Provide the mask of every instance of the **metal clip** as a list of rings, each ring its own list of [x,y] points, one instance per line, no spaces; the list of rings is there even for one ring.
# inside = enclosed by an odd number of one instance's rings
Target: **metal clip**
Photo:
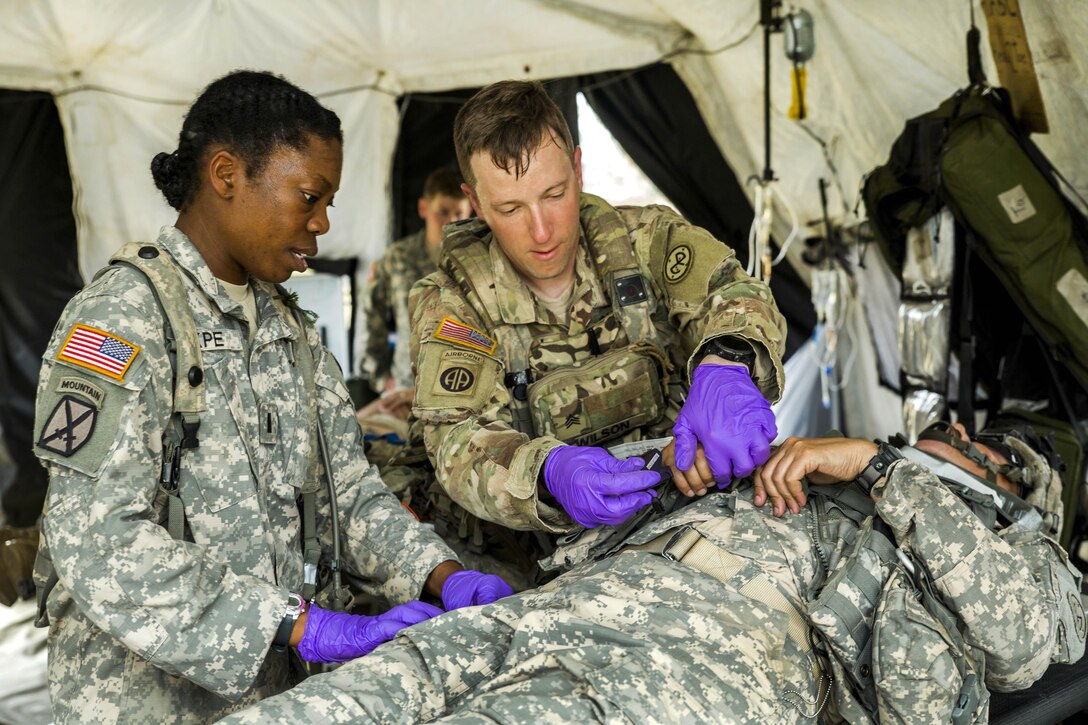
[[[699,532],[690,524],[685,524],[675,531],[662,549],[661,556],[667,560],[679,562],[691,547],[690,546],[677,557],[672,554],[670,550],[674,547],[689,530],[694,531],[697,535]]]

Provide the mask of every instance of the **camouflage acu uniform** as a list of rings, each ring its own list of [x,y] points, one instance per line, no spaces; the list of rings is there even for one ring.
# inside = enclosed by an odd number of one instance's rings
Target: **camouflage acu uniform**
[[[441,515],[452,519],[462,536],[474,529],[474,516],[512,530],[544,532],[549,539],[573,528],[573,520],[552,500],[537,493],[545,456],[559,444],[593,445],[668,436],[685,395],[694,351],[711,338],[729,335],[755,349],[754,379],[768,400],[778,400],[783,384],[781,358],[786,329],[767,286],[746,276],[731,249],[663,206],[614,208],[598,197],[582,194],[580,217],[583,237],[576,254],[574,287],[568,320],[560,320],[533,296],[481,219],[447,225],[440,271],[419,283],[412,292],[412,358],[417,362],[413,438],[422,438],[440,485],[456,505],[436,499]]]
[[[903,460],[893,465],[886,483],[874,495],[908,556],[932,573],[934,586],[966,633],[969,648],[984,651],[984,658],[951,647],[933,628],[933,637],[905,640],[873,628],[890,604],[890,595],[865,604],[869,617],[854,631],[835,632],[814,620],[814,611],[835,592],[847,596],[839,571],[859,560],[878,561],[901,576],[903,566],[864,546],[856,553],[851,542],[864,541],[873,520],[844,515],[836,497],[822,497],[817,486],[802,513],[779,519],[752,505],[752,487],[742,483],[735,492],[709,494],[677,512],[636,531],[617,555],[597,559],[575,546],[568,554],[585,562],[545,586],[483,607],[458,610],[408,629],[370,654],[228,718],[231,723],[291,722],[319,714],[329,722],[452,722],[559,723],[582,722],[735,722],[874,721],[877,711],[862,708],[862,699],[877,701],[869,663],[896,663],[898,671],[885,673],[884,698],[912,695],[903,722],[948,722],[950,695],[960,686],[947,660],[973,656],[987,685],[1001,690],[1027,687],[1053,662],[1073,662],[1083,654],[1085,631],[1079,600],[1080,577],[1052,538],[1027,536],[1014,525],[997,534],[981,528],[973,514],[925,469]],[[869,680],[864,686],[828,666],[828,649],[848,647],[860,636],[859,648],[883,646],[891,650],[850,663]],[[983,698],[967,721],[986,721],[988,698]],[[933,616],[913,610],[908,617],[932,626]],[[885,573],[875,585],[892,588],[898,580]]]
[[[193,317],[202,354],[206,409],[200,416],[199,444],[181,457],[180,492],[187,524],[184,541],[168,536],[157,485],[162,471],[164,436],[172,412],[174,374],[164,332],[165,318],[146,277],[129,266],[109,266],[68,304],[45,355],[37,398],[38,455],[51,473],[42,554],[50,557],[60,580],[48,598],[50,688],[56,721],[203,722],[290,687],[297,679],[287,652],[270,652],[270,644],[284,612],[288,591],[301,591],[303,572],[299,494],[316,488],[317,532],[324,550],[331,546],[330,503],[317,463],[315,415],[321,416],[335,474],[345,566],[373,580],[375,588],[395,603],[417,598],[430,571],[453,553],[405,512],[361,454],[359,429],[340,370],[309,325],[302,340],[275,287],[254,281],[259,324],[250,343],[242,305],[231,300],[189,240],[174,227],[163,227],[156,248],[182,269],[187,299],[163,302],[186,307]],[[129,366],[120,373],[104,374],[96,357],[80,359],[67,338],[79,326],[104,332]],[[314,385],[304,380],[296,361],[307,344],[315,357]]]
[[[437,270],[426,249],[425,229],[403,238],[389,247],[376,265],[374,279],[369,283],[367,315],[368,334],[362,369],[374,390],[380,393],[391,376],[398,387],[411,388],[413,384],[408,338],[410,323],[408,308],[409,292],[414,283]],[[391,350],[389,340],[391,331],[397,334],[397,343]]]

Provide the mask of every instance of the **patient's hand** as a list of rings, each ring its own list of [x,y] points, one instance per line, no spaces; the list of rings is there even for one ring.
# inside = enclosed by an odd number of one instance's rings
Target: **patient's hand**
[[[356,416],[360,423],[365,426],[367,420],[375,416],[384,415],[391,416],[400,420],[407,420],[413,404],[414,388],[401,388],[383,394],[356,412]]]
[[[790,437],[775,450],[765,464],[759,468],[753,478],[755,486],[754,502],[756,506],[762,506],[770,499],[774,516],[782,516],[787,508],[796,515],[807,501],[801,479],[806,478],[810,484],[825,484],[851,480],[861,473],[878,450],[876,444],[865,440],[841,438],[802,438]]]
[[[674,484],[682,494],[689,497],[697,495],[701,496],[705,494],[710,486],[715,484],[702,444],[698,444],[693,467],[686,471],[681,471],[676,467],[675,460],[674,442],[670,442],[662,452],[662,457],[665,463],[671,471]]]

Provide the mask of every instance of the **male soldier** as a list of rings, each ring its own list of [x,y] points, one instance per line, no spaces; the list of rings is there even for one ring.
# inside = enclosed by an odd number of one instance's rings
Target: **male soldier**
[[[435,271],[441,250],[443,225],[469,218],[471,211],[469,202],[461,188],[461,177],[453,168],[439,168],[431,173],[424,183],[422,196],[418,200],[418,212],[425,225],[420,231],[396,241],[374,266],[369,286],[369,303],[367,311],[368,336],[363,368],[376,394],[398,389],[412,390],[413,384],[407,341],[409,326],[408,301],[410,288],[418,280]],[[407,418],[407,407],[400,412],[400,406],[388,406],[393,414],[399,412],[402,418]],[[399,344],[390,345],[391,333],[399,334]]]
[[[768,402],[780,397],[785,326],[766,285],[747,277],[731,249],[665,207],[618,207],[582,192],[580,157],[561,112],[537,82],[503,81],[481,90],[461,108],[455,121],[454,140],[469,199],[478,217],[448,227],[439,271],[418,284],[412,291],[412,353],[418,375],[412,436],[423,439],[439,485],[429,492],[437,528],[464,558],[484,550],[520,570],[522,586],[532,583],[535,560],[550,550],[554,537],[576,527],[618,523],[649,500],[660,475],[642,470],[641,460],[618,461],[600,445],[677,434],[663,453],[679,489],[688,495],[705,493],[711,481],[723,486],[765,461],[777,429]]]
[[[233,723],[298,721],[317,711],[330,722],[421,722],[443,717],[443,722],[802,722],[984,722],[988,718],[989,692],[1026,688],[1053,662],[1076,662],[1084,652],[1085,625],[1079,592],[1080,578],[1053,537],[1061,530],[1061,480],[1032,444],[1044,449],[1030,431],[1002,433],[970,446],[961,428],[942,428],[910,448],[840,438],[788,439],[754,477],[647,524],[619,542],[597,538],[587,547],[580,540],[561,552],[583,563],[545,586],[489,605],[447,614],[408,629],[372,653],[230,718]],[[786,515],[787,499],[800,513]]]

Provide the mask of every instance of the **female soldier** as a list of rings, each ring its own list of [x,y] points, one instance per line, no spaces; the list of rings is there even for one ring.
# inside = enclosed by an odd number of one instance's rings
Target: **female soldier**
[[[271,73],[232,72],[208,86],[186,115],[176,152],[157,154],[151,165],[155,183],[179,214],[175,225],[163,227],[155,244],[126,247],[66,308],[45,356],[37,398],[37,453],[51,474],[38,581],[51,626],[49,661],[52,704],[57,722],[77,720],[154,722],[211,720],[290,686],[300,679],[287,644],[311,661],[340,661],[358,656],[440,609],[415,600],[425,590],[451,608],[490,601],[511,591],[500,578],[461,569],[450,549],[408,515],[363,457],[358,425],[338,366],[278,284],[305,267],[330,223],[327,214],[342,175],[342,136],[338,117],[310,95]],[[322,479],[331,470],[341,520],[342,566],[361,574],[392,602],[408,602],[375,617],[346,615],[309,604],[319,550],[331,548],[334,508]],[[328,444],[324,466],[317,465],[324,439]]]

